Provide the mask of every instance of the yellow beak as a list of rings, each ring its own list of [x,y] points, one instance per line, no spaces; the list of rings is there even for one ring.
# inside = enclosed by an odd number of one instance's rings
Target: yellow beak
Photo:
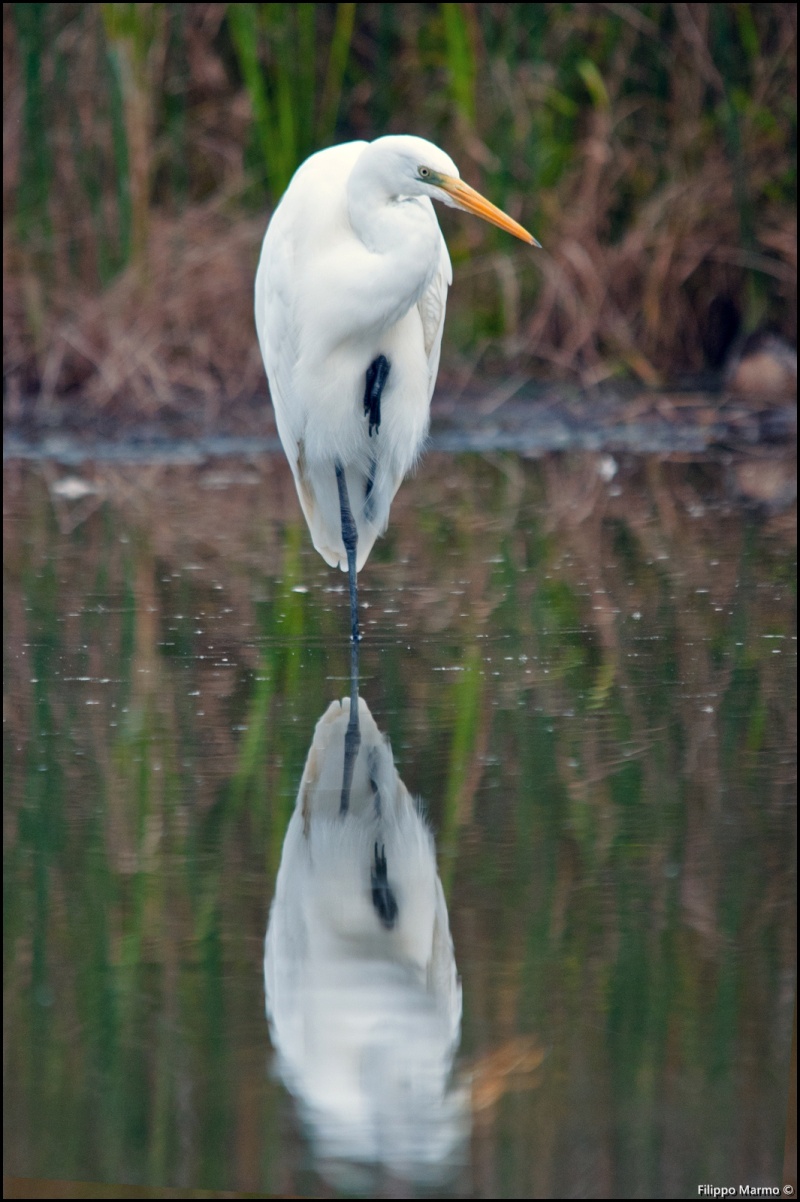
[[[474,214],[510,233],[521,240],[540,248],[541,244],[523,227],[460,179],[440,174],[436,183],[455,201],[457,207]]]

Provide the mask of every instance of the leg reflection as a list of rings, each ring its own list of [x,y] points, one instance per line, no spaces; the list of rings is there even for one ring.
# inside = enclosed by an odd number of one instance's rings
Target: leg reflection
[[[359,675],[359,642],[354,639],[351,643],[350,715],[344,743],[344,761],[342,787],[340,802],[340,816],[348,813],[354,768],[361,741],[359,722],[359,697],[358,693]]]

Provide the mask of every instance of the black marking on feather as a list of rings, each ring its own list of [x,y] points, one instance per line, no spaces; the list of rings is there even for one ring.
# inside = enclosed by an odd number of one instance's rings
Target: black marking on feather
[[[390,369],[390,363],[382,353],[369,366],[366,373],[366,385],[364,397],[364,410],[369,420],[369,436],[371,436],[374,429],[377,435],[381,420],[381,411],[380,407],[381,397]]]
[[[383,926],[388,930],[394,926],[398,912],[397,902],[388,882],[385,850],[382,845],[379,851],[377,842],[374,849],[375,861],[371,872],[372,902]]]

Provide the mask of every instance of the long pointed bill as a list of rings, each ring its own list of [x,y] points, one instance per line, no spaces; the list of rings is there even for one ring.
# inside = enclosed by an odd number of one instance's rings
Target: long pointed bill
[[[437,183],[454,201],[458,207],[474,214],[510,233],[521,240],[540,248],[541,244],[523,227],[460,179],[440,174]]]

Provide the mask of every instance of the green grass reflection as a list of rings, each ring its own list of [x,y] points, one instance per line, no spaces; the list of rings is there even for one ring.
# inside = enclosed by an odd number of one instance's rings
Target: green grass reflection
[[[366,568],[362,686],[408,788],[422,795],[435,831],[464,995],[461,1066],[490,1087],[491,1104],[475,1105],[474,1137],[496,1197],[577,1194],[680,1196],[701,1180],[777,1178],[782,1148],[794,966],[794,526],[786,514],[749,518],[728,503],[724,469],[691,474],[684,464],[628,463],[617,496],[599,479],[591,456],[522,463],[432,457],[395,506],[391,559]],[[162,468],[144,479],[122,468],[96,469],[99,504],[80,522],[37,467],[8,465],[5,613],[5,1128],[8,1171],[26,1175],[273,1192],[313,1191],[306,1153],[270,1064],[261,979],[262,939],[282,844],[315,723],[332,698],[347,693],[346,593],[309,547],[283,462],[263,461],[256,482],[209,495],[202,468]],[[536,1074],[500,1073],[498,1051],[523,1038],[542,1052]],[[214,499],[197,523],[198,496]]]

